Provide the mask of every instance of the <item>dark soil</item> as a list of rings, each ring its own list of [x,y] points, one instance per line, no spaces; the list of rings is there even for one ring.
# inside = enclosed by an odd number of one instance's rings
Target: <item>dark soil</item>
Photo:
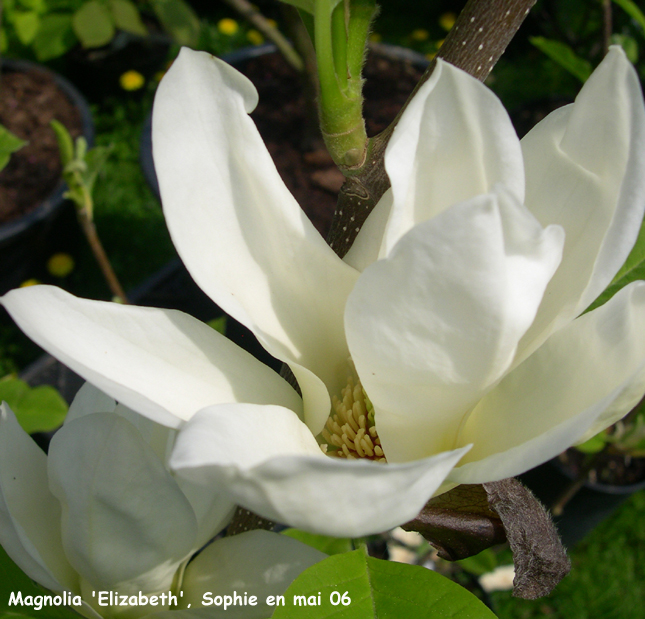
[[[621,454],[602,453],[595,455],[584,454],[575,449],[570,449],[560,455],[559,460],[571,473],[574,478],[578,477],[588,465],[590,458],[594,458],[593,466],[588,475],[588,480],[593,483],[608,485],[630,485],[645,481],[645,458],[633,458],[627,455]]]
[[[23,140],[27,140],[28,144],[12,155],[9,163],[0,174],[0,225],[28,213],[40,204],[57,186],[62,172],[55,135],[49,124],[52,119],[56,119],[63,124],[74,137],[79,136],[82,129],[81,118],[78,111],[49,75],[38,71],[21,72],[7,71],[2,74],[0,105],[0,123]]]
[[[285,183],[303,209],[323,236],[327,234],[336,204],[337,194],[343,182],[343,176],[333,163],[326,150],[321,145],[312,147],[312,140],[305,129],[312,124],[306,121],[306,103],[298,76],[277,53],[253,59],[239,69],[251,79],[259,93],[259,105],[252,115]],[[372,136],[385,129],[395,117],[423,73],[423,69],[414,66],[408,61],[392,60],[372,52],[368,58],[364,73],[367,79],[365,90],[365,115],[368,135]]]

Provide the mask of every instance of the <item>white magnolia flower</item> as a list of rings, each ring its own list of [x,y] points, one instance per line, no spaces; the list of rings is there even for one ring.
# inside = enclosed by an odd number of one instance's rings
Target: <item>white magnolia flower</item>
[[[174,594],[181,608],[200,608],[204,590],[226,595],[234,590],[260,596],[258,607],[245,606],[240,616],[261,618],[272,614],[264,604],[267,594],[279,595],[302,570],[325,557],[322,553],[284,536],[258,531],[215,541],[186,566],[188,560],[229,522],[234,505],[216,489],[198,487],[180,478],[175,479],[164,464],[176,433],[117,404],[88,383],[79,391],[63,427],[52,439],[48,457],[23,430],[6,402],[0,408],[0,542],[8,554],[31,579],[57,593],[67,592],[66,601],[86,617],[138,617],[158,613],[169,607],[169,594]],[[106,592],[136,598],[137,604],[119,605]],[[139,606],[140,592],[151,602]],[[212,617],[224,609],[213,608]]]
[[[645,390],[645,286],[639,282],[626,288],[603,307],[577,318],[614,277],[635,242],[645,205],[645,113],[637,77],[621,51],[614,48],[584,87],[574,105],[555,111],[520,143],[500,102],[485,86],[442,61],[405,111],[386,150],[386,166],[392,185],[366,222],[346,260],[340,260],[316,232],[282,182],[249,115],[258,100],[254,87],[238,72],[206,54],[184,50],[162,82],[156,98],[153,131],[155,159],[167,222],[175,245],[195,280],[218,305],[252,330],[268,351],[290,366],[300,385],[302,399],[280,378],[208,328],[179,313],[78,300],[54,288],[35,287],[9,292],[2,301],[17,322],[33,339],[112,396],[153,419],[181,429],[170,466],[195,482],[224,488],[236,502],[268,518],[331,535],[360,535],[390,528],[413,517],[433,493],[455,484],[493,481],[526,471],[623,415]],[[357,409],[349,419],[343,406]]]

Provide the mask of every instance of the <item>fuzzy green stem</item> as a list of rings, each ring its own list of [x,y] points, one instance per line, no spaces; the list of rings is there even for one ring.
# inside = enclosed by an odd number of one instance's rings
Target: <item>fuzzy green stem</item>
[[[365,157],[367,138],[362,113],[362,105],[361,80],[360,76],[350,76],[347,64],[347,32],[345,7],[341,2],[330,15],[330,7],[328,2],[317,2],[314,18],[316,52],[320,85],[320,121],[322,134],[330,154],[340,168],[349,168],[362,165]]]

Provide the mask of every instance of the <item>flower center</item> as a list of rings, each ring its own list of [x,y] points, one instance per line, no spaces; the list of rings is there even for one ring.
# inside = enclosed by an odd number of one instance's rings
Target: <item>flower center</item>
[[[374,421],[374,408],[362,387],[360,381],[355,381],[350,375],[347,385],[341,392],[342,401],[334,395],[332,399],[332,411],[318,439],[322,451],[329,456],[350,459],[364,458],[375,461],[386,462],[380,440],[377,433]]]

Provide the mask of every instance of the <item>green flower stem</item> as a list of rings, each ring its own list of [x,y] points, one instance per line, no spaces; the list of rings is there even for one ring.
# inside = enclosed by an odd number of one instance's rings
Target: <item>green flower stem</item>
[[[349,75],[347,63],[347,32],[345,7],[342,3],[331,13],[329,2],[317,1],[315,7],[314,23],[315,31],[315,43],[320,85],[320,121],[322,134],[328,149],[335,163],[342,169],[360,166],[365,158],[367,139],[362,112],[362,100],[360,71],[358,76]]]
[[[351,7],[351,17],[349,21],[347,40],[347,64],[351,78],[360,79],[365,56],[366,48],[366,42],[369,36],[371,23],[378,13],[378,8],[374,0],[352,0]]]

